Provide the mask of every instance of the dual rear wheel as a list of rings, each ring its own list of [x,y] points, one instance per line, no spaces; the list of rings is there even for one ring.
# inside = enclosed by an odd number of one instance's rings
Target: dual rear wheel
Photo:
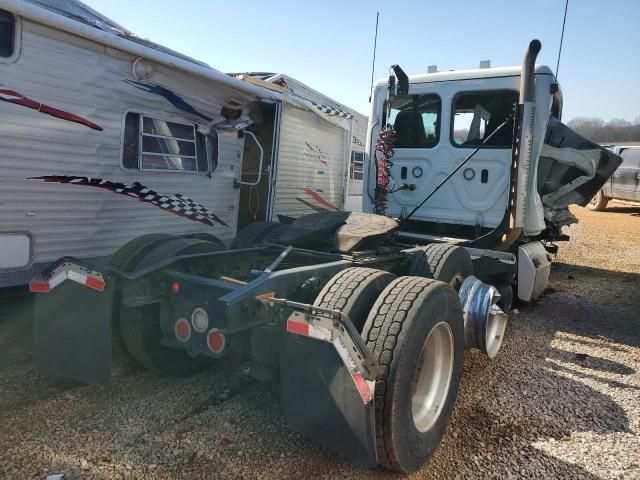
[[[368,268],[353,267],[341,271],[327,283],[316,299],[315,306],[343,311],[360,332],[370,351],[382,368],[382,372],[375,385],[376,446],[379,463],[388,468],[403,472],[412,472],[424,464],[436,449],[443,435],[455,402],[461,375],[464,349],[464,323],[462,309],[455,290],[448,284],[438,280],[410,276],[398,277],[390,273]]]

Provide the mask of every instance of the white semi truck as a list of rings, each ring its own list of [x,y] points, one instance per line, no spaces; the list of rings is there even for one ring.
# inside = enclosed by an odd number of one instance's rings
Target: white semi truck
[[[560,227],[570,221],[569,203],[586,204],[620,163],[617,156],[579,136],[560,123],[563,96],[550,69],[534,65],[541,43],[533,40],[520,67],[423,74],[409,77],[396,65],[390,78],[374,87],[363,179],[363,213],[323,212],[277,222],[257,221],[242,229],[229,250],[210,240],[158,234],[141,236],[121,248],[106,266],[63,257],[31,281],[35,300],[34,361],[43,372],[95,383],[109,383],[113,337],[119,336],[131,356],[143,366],[165,375],[186,375],[200,370],[233,349],[250,357],[254,377],[279,383],[285,419],[294,429],[360,463],[405,472],[416,471],[430,458],[443,436],[458,393],[465,348],[478,348],[492,358],[499,352],[514,295],[523,302],[533,301],[547,287],[553,242],[564,239]]]

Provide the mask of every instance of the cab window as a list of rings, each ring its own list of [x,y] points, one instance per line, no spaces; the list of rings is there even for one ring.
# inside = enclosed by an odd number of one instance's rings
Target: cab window
[[[491,135],[508,117],[513,111],[518,98],[518,92],[506,90],[502,91],[469,92],[458,94],[453,101],[453,115],[451,139],[453,145],[459,147],[476,147]],[[498,148],[511,148],[513,137],[513,119],[512,119],[484,144],[488,146]]]
[[[441,100],[437,95],[428,94],[424,95],[403,95],[394,97],[391,101],[389,117],[385,122],[391,125],[396,132],[395,143],[395,148],[432,148],[438,144],[439,138],[441,107]]]

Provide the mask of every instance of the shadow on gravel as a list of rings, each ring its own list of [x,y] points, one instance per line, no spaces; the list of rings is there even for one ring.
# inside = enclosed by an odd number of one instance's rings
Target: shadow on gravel
[[[26,408],[39,401],[54,397],[64,392],[84,386],[80,383],[69,379],[41,376],[34,368],[32,360],[33,297],[26,288],[16,288],[0,290],[0,419],[4,413],[14,414],[17,410]]]
[[[23,345],[29,339],[31,335],[33,315],[33,303],[31,294],[25,289],[21,288],[14,289],[4,289],[0,290],[0,354],[18,345]],[[2,361],[2,357],[0,357],[0,362]]]
[[[562,331],[598,341],[607,339],[619,344],[634,347],[640,347],[640,322],[636,319],[640,306],[640,274],[614,271],[590,267],[559,263],[554,263],[552,271],[552,288],[546,295],[559,310],[569,310],[560,327]],[[589,339],[576,340],[583,343]]]
[[[640,206],[616,206],[614,207],[608,207],[603,211],[610,213],[617,213],[628,214],[632,216],[640,216]]]
[[[606,359],[596,357],[581,353],[576,353],[554,348],[548,353],[547,358],[567,363],[571,363],[577,366],[608,373],[623,375],[630,375],[636,372],[635,370],[621,363]]]

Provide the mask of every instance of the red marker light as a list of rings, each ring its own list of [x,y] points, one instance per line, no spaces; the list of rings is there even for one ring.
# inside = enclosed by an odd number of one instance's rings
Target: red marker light
[[[32,280],[29,284],[30,291],[34,293],[46,293],[50,291],[50,286],[48,282]]]
[[[177,339],[181,342],[186,342],[190,339],[191,333],[191,328],[189,322],[183,318],[179,318],[175,324],[174,329],[175,335]]]
[[[171,285],[171,292],[175,294],[176,294],[180,293],[181,289],[180,285],[179,283],[174,281]]]
[[[224,350],[226,341],[224,335],[218,331],[214,328],[208,333],[207,340],[207,344],[209,348],[213,353],[218,354]]]

